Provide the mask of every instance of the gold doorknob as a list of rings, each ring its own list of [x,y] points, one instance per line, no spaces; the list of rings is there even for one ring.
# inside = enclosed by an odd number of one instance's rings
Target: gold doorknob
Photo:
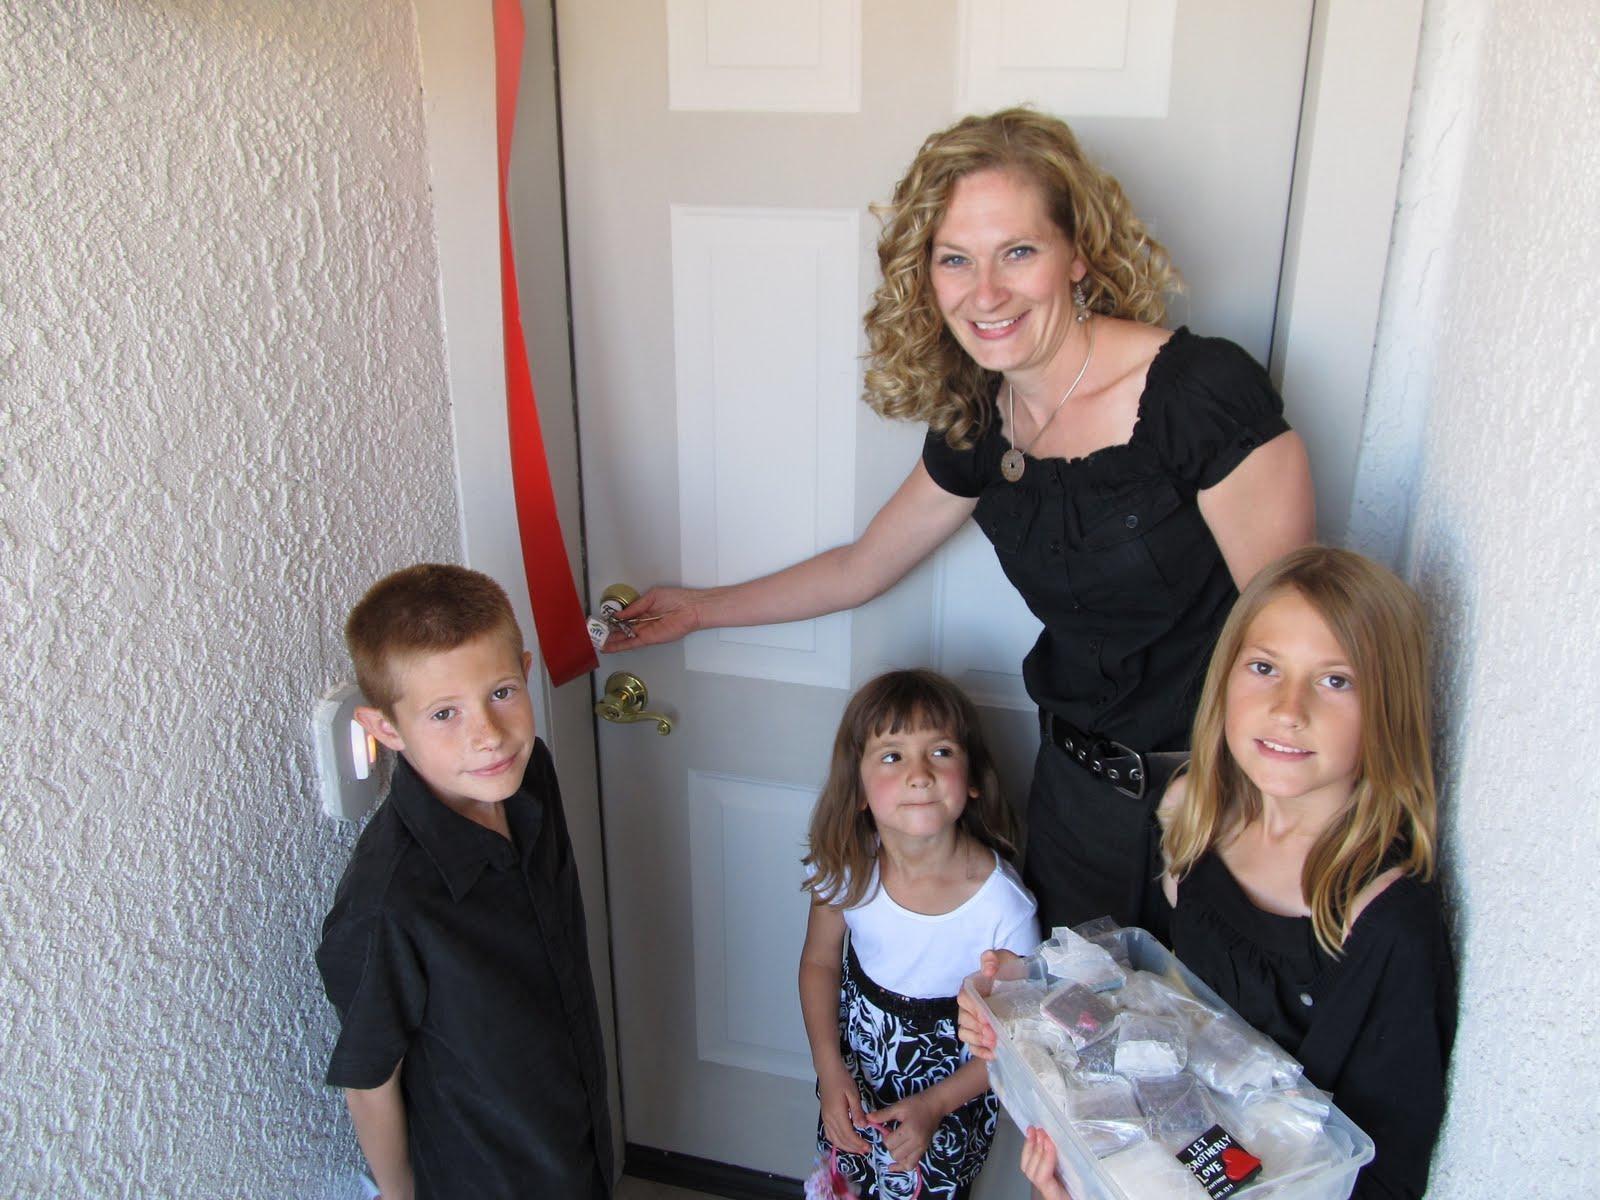
[[[612,584],[602,591],[599,609],[601,615],[610,618],[639,599],[640,593],[634,588],[626,584]]]
[[[672,733],[672,721],[663,713],[644,711],[649,699],[646,684],[632,673],[618,671],[611,674],[605,682],[605,698],[595,703],[594,710],[603,720],[615,723],[633,723],[646,720],[655,720],[659,734],[664,736]]]

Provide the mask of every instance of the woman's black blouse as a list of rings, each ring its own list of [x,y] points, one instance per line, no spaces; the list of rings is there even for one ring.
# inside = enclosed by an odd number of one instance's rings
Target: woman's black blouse
[[[1426,1188],[1432,1150],[1443,1116],[1447,1064],[1457,1024],[1455,976],[1436,885],[1402,876],[1374,898],[1359,917],[1338,959],[1327,954],[1315,940],[1310,919],[1273,915],[1254,906],[1220,858],[1210,853],[1181,881],[1170,927],[1175,954],[1243,1018],[1299,1060],[1312,1083],[1332,1093],[1338,1106],[1375,1140],[1376,1158],[1359,1175],[1353,1195],[1358,1198],[1420,1197]]]
[[[996,418],[969,451],[952,450],[941,434],[929,433],[922,459],[933,481],[949,493],[977,498],[974,518],[995,547],[1002,568],[1045,629],[1023,664],[1026,686],[1035,702],[1078,726],[1142,750],[1186,747],[1195,699],[1216,636],[1237,593],[1219,549],[1197,507],[1196,493],[1220,482],[1257,447],[1287,430],[1280,399],[1263,369],[1233,342],[1194,335],[1182,327],[1160,348],[1148,371],[1131,440],[1075,460],[1028,458],[1022,480],[1006,483],[998,466],[1008,446]]]

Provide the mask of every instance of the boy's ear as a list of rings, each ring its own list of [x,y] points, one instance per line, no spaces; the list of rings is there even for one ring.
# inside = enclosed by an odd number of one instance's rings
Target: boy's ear
[[[383,745],[397,752],[403,752],[405,748],[404,741],[398,730],[380,708],[369,706],[357,706],[353,711],[353,716],[366,732]]]
[[[521,656],[522,666],[522,670],[525,680],[529,677],[533,661],[532,651],[524,650]]]

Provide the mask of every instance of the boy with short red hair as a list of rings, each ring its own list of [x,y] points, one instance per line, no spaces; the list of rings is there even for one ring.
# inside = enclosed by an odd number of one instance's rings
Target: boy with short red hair
[[[603,1200],[611,1195],[611,1144],[603,1050],[575,864],[549,751],[536,736],[526,677],[531,663],[506,594],[491,578],[462,567],[422,563],[375,583],[351,613],[345,630],[359,684],[371,705],[355,712],[364,728],[399,755],[387,800],[362,833],[338,889],[316,957],[326,991],[342,1019],[326,1082],[343,1087],[361,1145],[385,1200],[412,1197],[555,1197]]]

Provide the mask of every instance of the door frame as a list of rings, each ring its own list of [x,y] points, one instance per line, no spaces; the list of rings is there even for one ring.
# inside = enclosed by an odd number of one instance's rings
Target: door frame
[[[1269,373],[1285,395],[1292,422],[1312,442],[1349,446],[1347,474],[1317,481],[1323,538],[1337,543],[1348,523],[1365,403],[1371,369],[1421,31],[1422,0],[1315,0]],[[505,583],[530,644],[535,645],[516,525],[506,430],[503,340],[501,336],[491,3],[463,6],[456,0],[415,0],[445,341],[464,559]],[[523,0],[527,34],[512,179],[513,213],[528,349],[570,566],[582,592],[583,531],[574,382],[570,348],[564,221],[552,217],[562,210],[553,0]],[[536,716],[558,764],[584,887],[591,955],[602,1008],[611,1012],[612,996],[604,866],[591,691],[577,682],[555,689],[541,666],[535,693]],[[614,1020],[606,1023],[614,1121],[620,1122]]]
[[[509,454],[500,276],[493,0],[414,0],[423,80],[423,106],[438,261],[440,311],[452,420],[463,561],[504,585],[537,668],[529,683],[538,729],[554,755],[582,888],[590,960],[601,1011],[616,1169],[620,1172],[624,1145],[592,696],[586,680],[555,687],[543,665],[526,585]],[[576,423],[569,322],[552,0],[523,0],[525,37],[509,190],[523,321],[540,422],[570,568],[582,597],[585,589]]]

